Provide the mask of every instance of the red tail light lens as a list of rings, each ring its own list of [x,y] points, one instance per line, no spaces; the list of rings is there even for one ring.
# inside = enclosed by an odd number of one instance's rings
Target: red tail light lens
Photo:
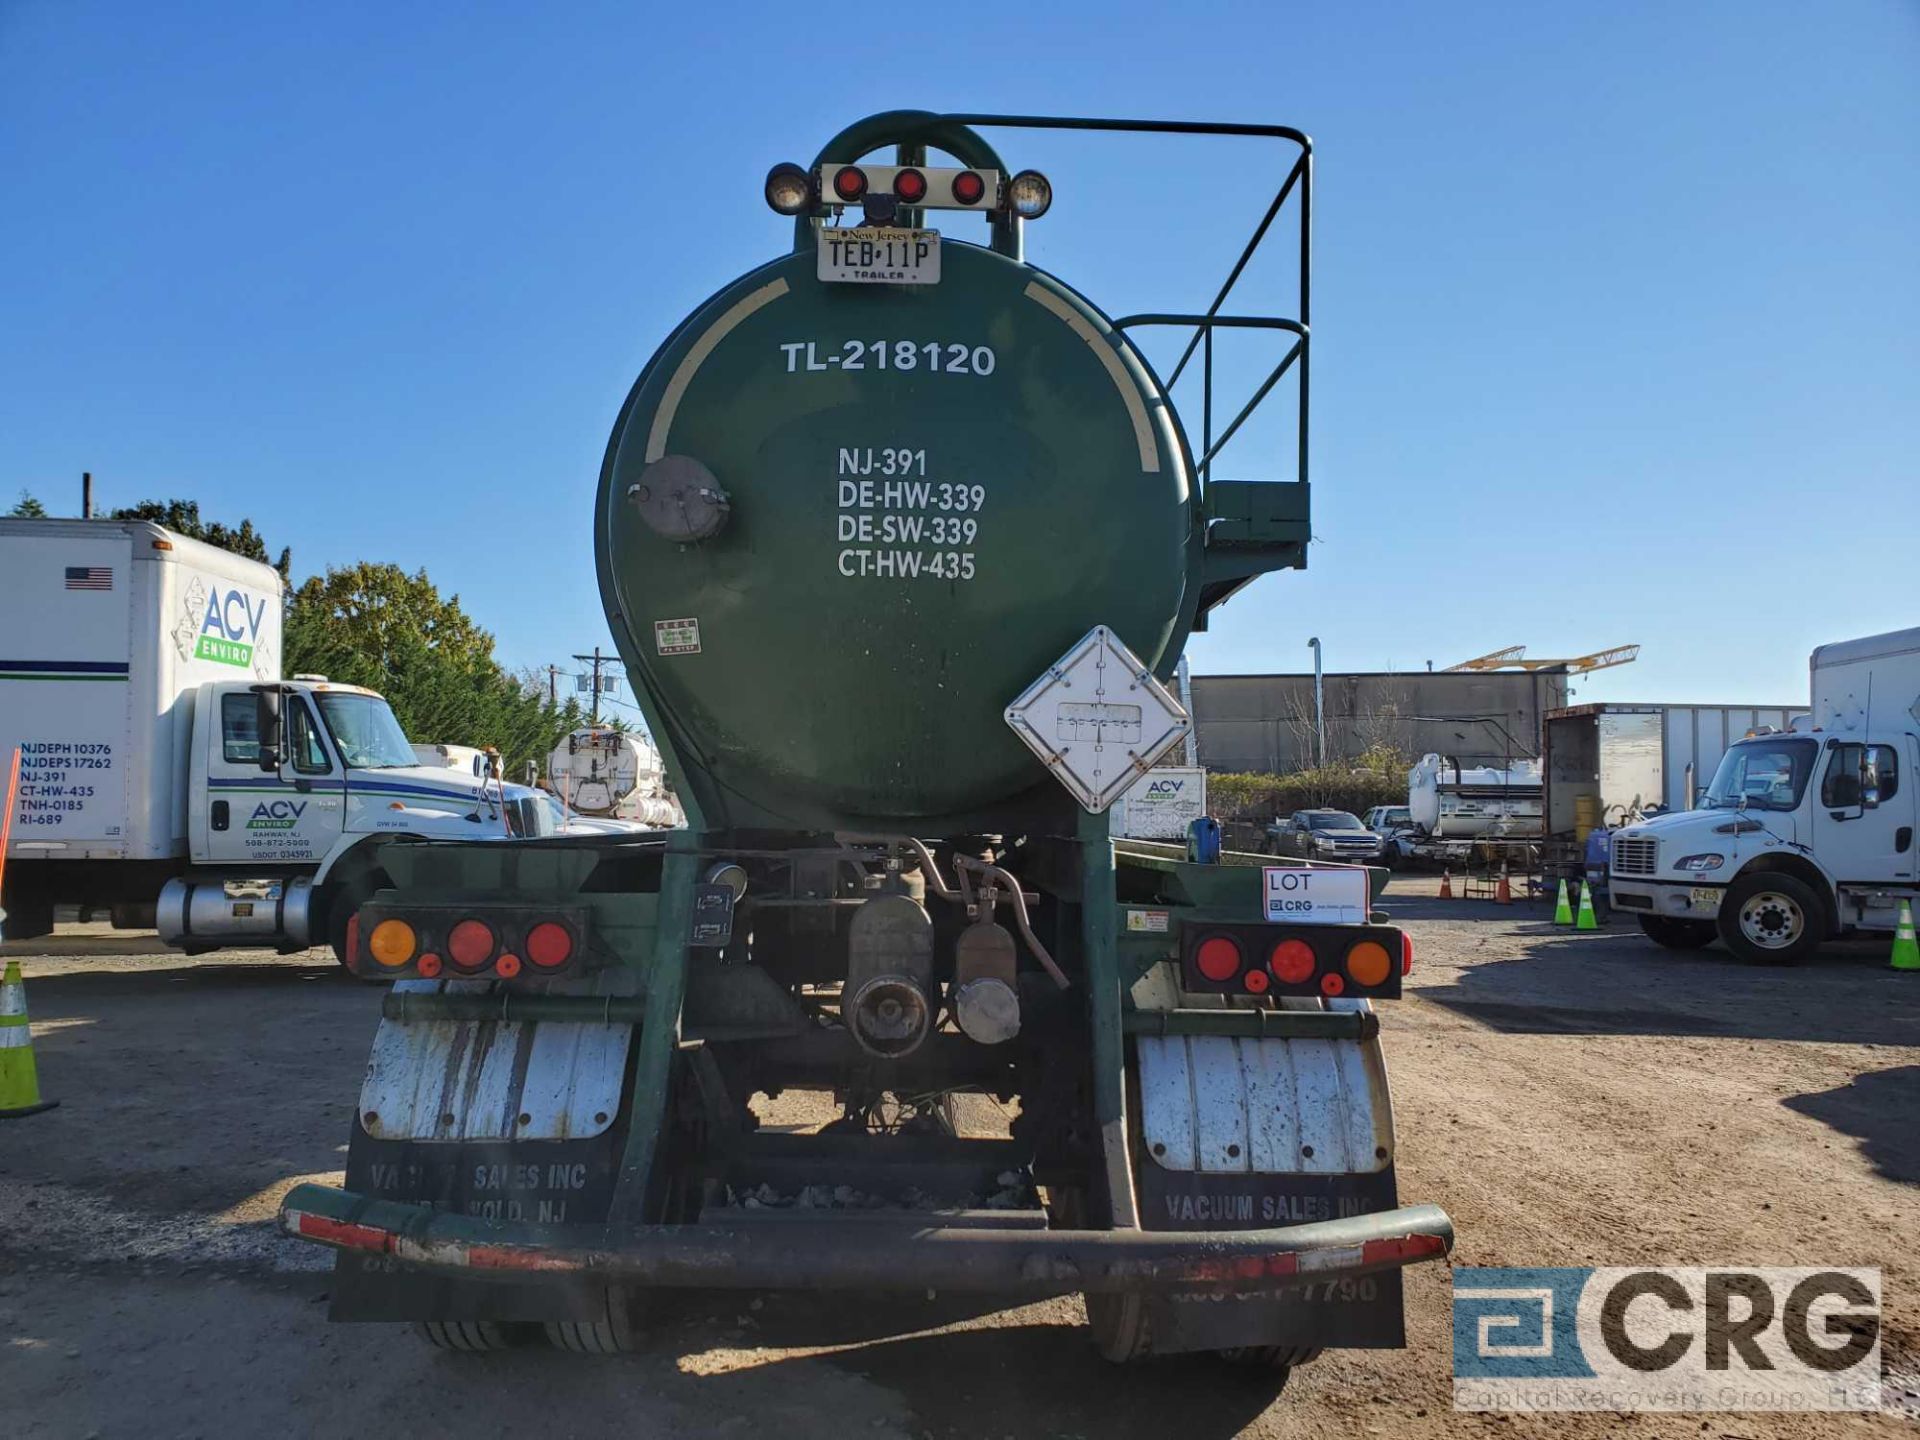
[[[1414,953],[1413,943],[1410,934],[1403,932],[1402,937],[1401,974],[1404,976],[1410,974],[1413,967]]]
[[[867,192],[868,182],[865,172],[857,167],[848,166],[841,169],[834,175],[833,186],[836,195],[840,200],[851,203],[860,200]]]
[[[566,964],[573,954],[574,944],[571,934],[563,925],[547,920],[535,925],[527,934],[524,947],[527,959],[536,967],[542,969],[556,969]]]
[[[494,930],[483,922],[468,918],[454,925],[448,935],[446,948],[449,957],[458,969],[476,971],[484,967],[492,957],[496,944]]]
[[[977,204],[985,195],[985,182],[983,177],[974,171],[966,170],[961,172],[953,178],[951,185],[952,194],[955,201],[965,205]]]
[[[1237,941],[1224,936],[1214,936],[1203,942],[1197,950],[1194,963],[1204,977],[1217,983],[1231,981],[1241,969],[1242,951]]]
[[[917,169],[907,168],[897,172],[894,182],[894,194],[899,201],[911,204],[925,199],[928,189],[928,183],[924,174]]]
[[[1287,938],[1275,946],[1270,957],[1269,964],[1274,976],[1283,983],[1293,985],[1303,984],[1311,978],[1316,967],[1315,953],[1305,941]]]

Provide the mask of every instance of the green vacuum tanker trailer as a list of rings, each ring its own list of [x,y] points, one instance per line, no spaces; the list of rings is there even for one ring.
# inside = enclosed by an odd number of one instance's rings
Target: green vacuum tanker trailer
[[[1374,1002],[1396,997],[1410,950],[1370,907],[1367,873],[1350,867],[1190,861],[1183,850],[1110,838],[1106,808],[1189,727],[1168,683],[1190,632],[1255,575],[1305,564],[1310,157],[1305,135],[1277,127],[889,113],[863,120],[766,180],[768,203],[794,220],[791,250],[725,286],[670,334],[634,385],[608,443],[593,523],[601,589],[612,630],[689,820],[665,835],[386,845],[384,888],[354,918],[352,968],[391,981],[351,1136],[344,1189],[299,1185],[283,1204],[288,1234],[338,1248],[333,1319],[416,1321],[436,1344],[479,1350],[539,1336],[576,1351],[625,1349],[662,1288],[960,1290],[1013,1297],[1083,1292],[1097,1345],[1111,1358],[1212,1351],[1284,1370],[1328,1347],[1402,1345],[1401,1268],[1447,1254],[1452,1226],[1438,1208],[1398,1204],[1391,1111]],[[1023,232],[1051,203],[1049,180],[1008,166],[983,135],[994,128],[1178,135],[1285,155],[1272,205],[1208,311],[1115,318],[1023,256]],[[1298,383],[1298,451],[1272,480],[1213,479],[1216,454],[1284,377]],[[1291,233],[1298,212],[1298,319],[1231,313],[1230,291],[1264,237]],[[1214,413],[1215,337],[1226,329],[1263,332],[1279,358],[1233,419]],[[831,1093],[833,1119],[806,1132],[758,1120],[783,1090]],[[954,1125],[954,1096],[989,1095],[1014,1119],[997,1135]],[[1162,381],[1130,336],[1169,326],[1185,357]],[[1202,384],[1197,438],[1168,399],[1181,375]]]

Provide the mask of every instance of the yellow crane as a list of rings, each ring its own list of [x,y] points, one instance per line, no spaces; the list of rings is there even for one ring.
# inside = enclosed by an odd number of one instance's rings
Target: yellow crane
[[[1448,672],[1518,669],[1531,672],[1563,669],[1571,674],[1582,674],[1631,662],[1636,659],[1640,648],[1639,644],[1629,644],[1571,658],[1535,659],[1524,658],[1526,647],[1522,645],[1508,647],[1446,667]]]

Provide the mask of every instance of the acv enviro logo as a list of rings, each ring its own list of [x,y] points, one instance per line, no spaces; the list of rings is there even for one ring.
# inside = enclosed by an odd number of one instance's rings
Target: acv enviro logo
[[[1454,1404],[1461,1411],[1873,1411],[1881,1408],[1880,1273],[1877,1269],[1676,1267],[1672,1268],[1460,1268],[1453,1276]]]
[[[183,593],[179,619],[171,633],[182,659],[196,659],[255,671],[260,678],[268,678],[273,661],[263,630],[269,601],[238,586],[209,586],[196,575]]]

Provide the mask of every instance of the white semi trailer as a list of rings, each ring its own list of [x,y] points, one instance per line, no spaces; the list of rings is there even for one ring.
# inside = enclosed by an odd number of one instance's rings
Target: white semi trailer
[[[1902,903],[1920,904],[1915,837],[1920,805],[1920,627],[1822,646],[1810,656],[1810,713],[1795,714],[1786,726],[1760,728],[1727,746],[1695,808],[1670,812],[1614,833],[1608,882],[1614,907],[1636,914],[1649,937],[1673,948],[1698,948],[1718,937],[1742,959],[1789,964],[1810,956],[1826,939],[1847,930],[1892,931]]]
[[[419,763],[389,705],[373,691],[308,675],[281,680],[283,585],[272,568],[143,522],[0,519],[0,790],[17,747],[21,779],[5,873],[4,934],[14,940],[49,932],[57,905],[71,904],[109,913],[117,926],[158,928],[163,941],[193,953],[241,944],[296,950],[324,940],[343,950],[349,916],[384,881],[365,842],[402,833],[467,838],[551,832],[550,812],[538,792]]]

